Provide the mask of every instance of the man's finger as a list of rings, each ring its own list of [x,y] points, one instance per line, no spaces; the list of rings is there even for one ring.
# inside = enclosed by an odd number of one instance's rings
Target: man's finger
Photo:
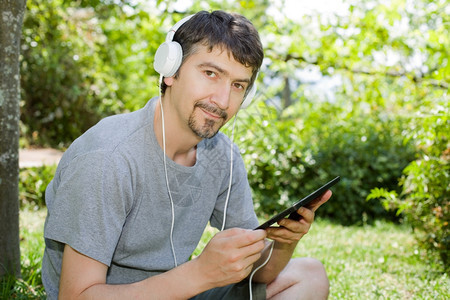
[[[312,204],[307,207],[309,208],[314,212],[323,204],[327,202],[330,198],[332,194],[331,190],[327,190],[323,195],[319,197],[311,203]]]

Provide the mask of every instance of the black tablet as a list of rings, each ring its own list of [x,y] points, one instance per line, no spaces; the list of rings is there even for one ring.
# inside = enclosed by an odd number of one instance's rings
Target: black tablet
[[[299,216],[296,211],[301,207],[305,206],[322,195],[340,180],[340,177],[338,176],[307,196],[301,200],[297,202],[282,212],[273,217],[269,220],[257,227],[255,230],[260,229],[265,229],[289,215],[289,219],[297,219],[298,221]]]

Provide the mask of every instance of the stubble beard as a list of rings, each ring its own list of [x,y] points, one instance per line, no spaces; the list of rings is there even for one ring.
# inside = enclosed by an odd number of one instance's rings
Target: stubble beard
[[[189,117],[188,125],[193,132],[199,137],[203,139],[209,139],[215,136],[223,125],[224,125],[226,120],[228,116],[226,112],[218,107],[207,104],[199,102],[194,105],[193,111]],[[213,120],[207,118],[203,120],[199,120],[195,117],[195,113],[196,109],[202,109],[212,113],[220,116],[222,118],[218,121]]]

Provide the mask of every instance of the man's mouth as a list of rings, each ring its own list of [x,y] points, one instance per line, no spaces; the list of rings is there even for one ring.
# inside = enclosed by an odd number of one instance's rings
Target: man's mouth
[[[203,103],[198,103],[194,106],[201,109],[204,113],[208,115],[213,119],[218,119],[223,118],[225,121],[227,118],[227,112],[221,109],[216,106]]]

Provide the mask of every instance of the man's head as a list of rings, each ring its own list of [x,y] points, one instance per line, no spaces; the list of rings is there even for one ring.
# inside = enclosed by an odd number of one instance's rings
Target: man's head
[[[249,91],[255,80],[263,59],[263,49],[257,32],[251,22],[241,15],[219,11],[210,12],[201,11],[194,15],[179,28],[175,33],[173,40],[181,45],[183,54],[181,65],[191,55],[195,53],[201,45],[211,51],[216,48],[227,52],[237,61],[243,65],[252,69],[252,74],[251,83],[247,89]],[[161,85],[161,93],[164,94],[168,86],[162,80]],[[178,76],[178,70],[174,76]]]

